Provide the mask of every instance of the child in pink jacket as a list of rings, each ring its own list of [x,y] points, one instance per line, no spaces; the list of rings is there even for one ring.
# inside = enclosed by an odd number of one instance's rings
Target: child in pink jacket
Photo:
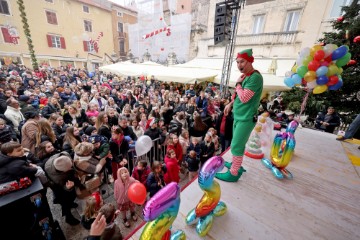
[[[118,169],[117,174],[117,178],[115,182],[114,183],[114,197],[117,203],[117,206],[121,213],[125,227],[130,227],[130,224],[126,217],[126,214],[128,210],[130,210],[133,221],[137,221],[137,217],[135,213],[135,204],[129,200],[127,193],[130,185],[133,183],[137,182],[139,182],[132,177],[131,178],[128,169],[124,167]]]

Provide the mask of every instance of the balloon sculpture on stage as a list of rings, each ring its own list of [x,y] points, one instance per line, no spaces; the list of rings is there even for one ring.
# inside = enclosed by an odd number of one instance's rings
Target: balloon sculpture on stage
[[[204,194],[197,206],[188,213],[186,219],[186,225],[192,225],[197,223],[196,230],[198,235],[202,237],[206,235],[211,228],[213,222],[214,216],[221,216],[225,214],[227,210],[227,206],[224,202],[220,201],[221,193],[220,186],[218,182],[214,180],[215,174],[223,169],[225,162],[223,158],[219,156],[214,156],[205,162],[199,173],[198,180],[200,188],[204,191]]]
[[[178,214],[180,203],[180,188],[176,182],[172,182],[167,185],[158,192],[148,201],[143,210],[144,220],[148,222],[145,226],[139,240],[185,240],[186,238],[184,231],[179,230],[172,234],[171,235],[170,228]]]
[[[246,144],[245,152],[244,154],[249,157],[255,159],[261,159],[264,157],[264,153],[262,152],[261,145],[261,141],[260,134],[262,130],[262,125],[260,124],[256,124]]]
[[[263,157],[262,162],[268,169],[270,169],[275,177],[279,179],[283,179],[285,177],[292,180],[293,176],[286,168],[291,160],[293,155],[296,143],[295,139],[294,134],[298,126],[298,122],[294,120],[294,121],[290,122],[285,132],[281,132],[276,135],[272,146],[270,156],[271,160]]]
[[[352,54],[348,52],[349,48],[346,44],[339,47],[334,44],[328,44],[324,46],[315,45],[311,48],[305,48],[301,50],[295,65],[291,70],[285,74],[286,76],[284,83],[289,87],[299,86],[301,85],[308,88],[310,90],[312,90],[313,94],[320,94],[328,90],[337,90],[341,88],[343,84],[341,77],[343,71],[342,67],[349,63]]]
[[[272,143],[272,129],[274,128],[274,124],[272,120],[270,119],[269,114],[268,112],[262,114],[258,117],[258,121],[252,132],[246,145],[245,152],[244,154],[248,157],[255,159],[261,159],[265,156],[268,156],[269,154],[270,147]]]

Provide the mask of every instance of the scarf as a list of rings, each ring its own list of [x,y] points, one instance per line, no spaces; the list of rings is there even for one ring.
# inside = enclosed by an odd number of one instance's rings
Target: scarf
[[[114,142],[119,146],[120,146],[124,138],[124,135],[120,135],[120,137],[121,138],[117,139],[112,138],[113,143]]]
[[[78,159],[80,161],[87,161],[93,156],[89,155],[91,156],[78,156],[75,152],[74,157],[74,159]]]

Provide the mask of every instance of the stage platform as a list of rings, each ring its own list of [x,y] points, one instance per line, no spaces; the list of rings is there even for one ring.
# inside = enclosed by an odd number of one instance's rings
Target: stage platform
[[[336,135],[321,132],[303,128],[296,131],[295,136],[297,143],[294,156],[287,168],[295,178],[291,180],[278,180],[272,175],[271,171],[264,167],[260,161],[245,157],[243,165],[247,171],[237,183],[228,183],[217,180],[221,184],[222,195],[221,200],[227,204],[228,212],[223,216],[215,218],[213,226],[206,237],[202,238],[197,235],[194,226],[186,226],[185,218],[189,211],[196,206],[203,194],[196,180],[184,189],[181,194],[181,202],[179,214],[172,227],[173,232],[179,229],[185,231],[187,238],[191,240],[204,239],[228,240],[247,239],[259,240],[268,239],[284,240],[295,239],[331,239],[335,240],[360,239],[360,186],[359,167],[352,164],[343,146],[351,144],[335,141]],[[142,231],[142,227],[129,238],[138,240]],[[226,152],[223,156],[226,161],[231,161],[231,152]],[[356,152],[358,146],[354,146],[354,152],[359,157],[360,151]]]

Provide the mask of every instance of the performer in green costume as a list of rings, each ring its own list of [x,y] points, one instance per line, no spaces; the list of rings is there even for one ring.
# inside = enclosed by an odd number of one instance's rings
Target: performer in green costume
[[[258,71],[254,69],[252,65],[254,58],[252,55],[252,49],[246,49],[237,54],[237,66],[242,74],[237,83],[235,93],[231,102],[225,107],[224,112],[225,116],[231,112],[231,107],[233,107],[234,122],[233,125],[233,135],[231,143],[232,163],[226,163],[226,165],[229,169],[226,173],[217,173],[215,177],[223,181],[236,182],[245,170],[241,167],[246,143],[257,121],[257,112],[263,88],[263,80],[262,76]]]

